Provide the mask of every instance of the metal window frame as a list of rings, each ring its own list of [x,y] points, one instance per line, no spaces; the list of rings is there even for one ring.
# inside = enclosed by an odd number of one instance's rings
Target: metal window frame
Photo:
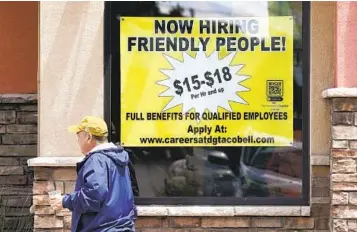
[[[303,94],[302,98],[303,124],[303,162],[302,171],[303,175],[302,182],[302,196],[299,198],[273,197],[248,197],[244,198],[222,197],[138,197],[135,204],[142,205],[233,205],[301,205],[306,206],[310,204],[310,94]],[[120,55],[119,51],[120,37],[119,31],[120,27],[119,18],[111,1],[106,1],[104,13],[104,118],[108,125],[109,131],[112,131],[112,117],[120,117],[120,101],[118,109],[112,110],[113,99],[119,101],[120,91]],[[302,1],[302,36],[303,52],[302,56],[303,64],[303,92],[310,93],[310,11],[310,1]],[[109,133],[109,140],[113,140],[111,132]]]

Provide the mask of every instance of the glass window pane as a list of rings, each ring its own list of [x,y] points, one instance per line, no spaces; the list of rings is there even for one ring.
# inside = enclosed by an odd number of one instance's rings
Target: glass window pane
[[[112,4],[117,10],[119,16],[148,16],[203,17],[284,16],[293,16],[294,22],[294,147],[212,147],[190,148],[185,147],[157,148],[150,147],[142,148],[130,148],[137,154],[137,159],[133,160],[140,190],[140,197],[206,197],[210,196],[221,197],[301,197],[302,191],[302,94],[303,87],[302,72],[302,9],[301,2],[280,2],[263,1],[227,2],[223,1],[209,2],[196,1],[189,2],[173,1],[167,2],[116,2]],[[117,129],[114,135],[118,135],[120,124],[119,116],[113,112],[113,126]],[[112,110],[116,111],[120,100],[113,96],[113,103]],[[111,84],[118,84],[119,82],[116,78]]]

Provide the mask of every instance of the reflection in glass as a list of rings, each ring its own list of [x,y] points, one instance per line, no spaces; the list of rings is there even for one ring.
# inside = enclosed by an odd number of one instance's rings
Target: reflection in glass
[[[115,2],[114,7],[117,7],[120,16],[142,16],[207,17],[231,17],[254,16],[294,16],[294,22],[294,137],[295,143],[293,147],[218,147],[196,148],[130,148],[135,152],[137,157],[133,161],[137,175],[141,197],[206,197],[210,196],[219,197],[300,197],[302,190],[302,89],[303,85],[302,76],[302,19],[301,2],[273,2],[263,1],[257,2],[253,1],[239,2],[180,2],[172,1],[170,2]],[[120,124],[119,116],[114,113],[113,120],[113,128],[119,128]],[[119,106],[119,97],[113,97],[112,101],[114,109]],[[113,131],[114,140],[118,141],[118,134]],[[117,79],[112,83],[118,83]]]

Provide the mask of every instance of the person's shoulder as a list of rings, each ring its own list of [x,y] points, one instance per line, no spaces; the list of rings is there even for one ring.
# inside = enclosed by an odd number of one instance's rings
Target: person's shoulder
[[[88,165],[103,164],[107,163],[108,161],[109,163],[109,158],[104,154],[102,152],[96,151],[92,153],[91,153],[88,158],[86,163],[88,163]]]

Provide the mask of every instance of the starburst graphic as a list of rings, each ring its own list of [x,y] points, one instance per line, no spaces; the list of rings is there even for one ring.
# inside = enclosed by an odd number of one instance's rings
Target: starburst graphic
[[[244,66],[244,64],[233,65],[231,64],[237,52],[231,53],[219,60],[219,54],[216,50],[207,56],[201,47],[194,58],[183,51],[182,55],[183,61],[178,60],[166,54],[162,54],[171,65],[173,69],[161,69],[160,71],[169,78],[157,82],[157,84],[168,87],[165,91],[160,94],[159,97],[171,97],[171,99],[162,111],[166,111],[177,106],[182,105],[182,112],[186,113],[193,109],[201,115],[207,110],[211,112],[217,112],[219,107],[228,111],[232,111],[229,101],[247,105],[248,103],[239,94],[239,92],[246,92],[251,90],[240,83],[251,77],[239,73]]]

